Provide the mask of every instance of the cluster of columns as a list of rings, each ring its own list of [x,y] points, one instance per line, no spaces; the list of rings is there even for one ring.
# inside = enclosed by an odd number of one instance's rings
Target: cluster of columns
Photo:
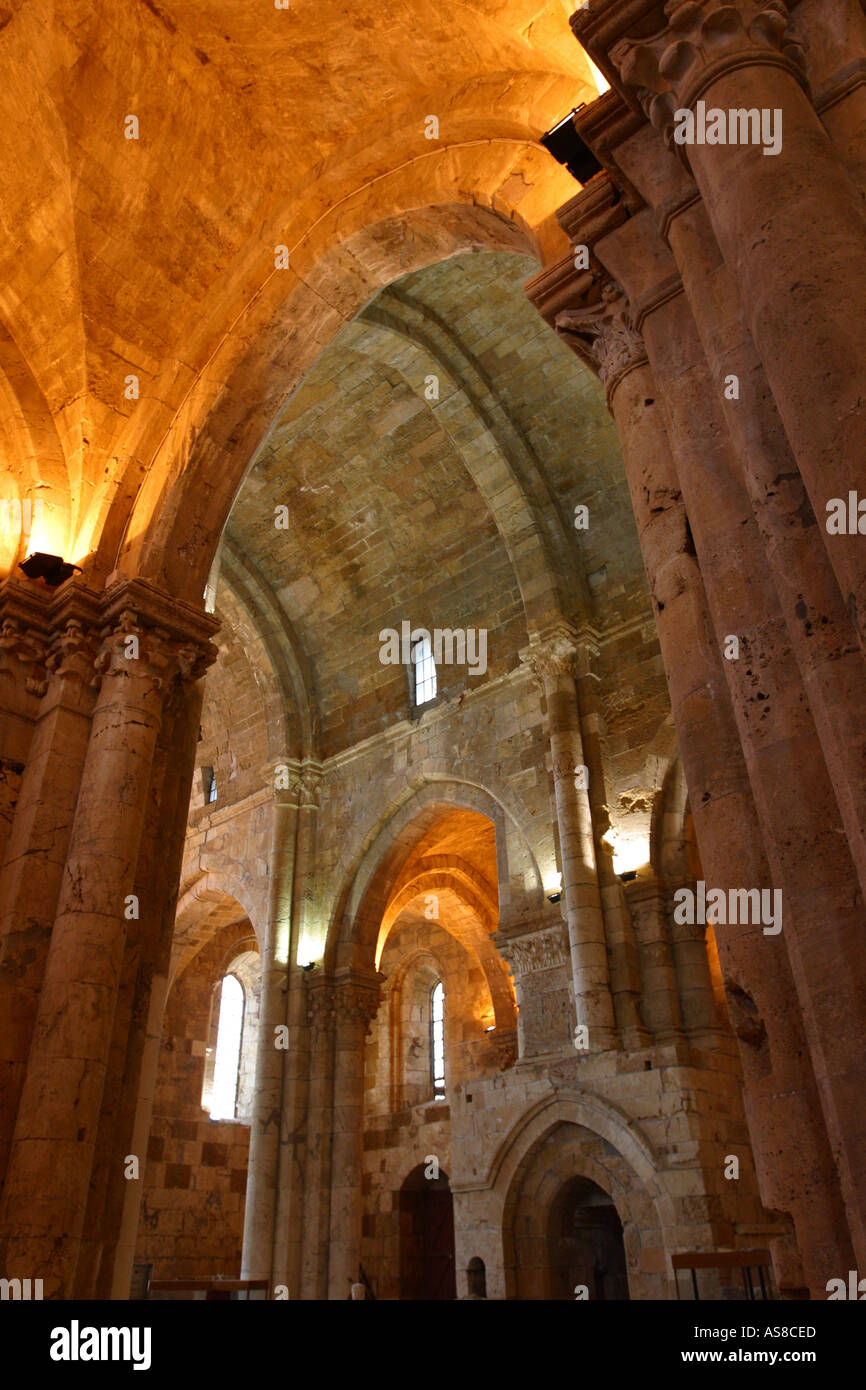
[[[572,17],[574,31],[612,81],[612,91],[574,121],[606,167],[558,216],[577,251],[529,282],[532,302],[605,383],[621,446],[654,606],[704,872],[712,886],[781,889],[784,929],[773,936],[753,922],[716,927],[730,1010],[741,1044],[747,1109],[764,1204],[791,1215],[796,1238],[775,1248],[778,1283],[789,1294],[823,1295],[827,1280],[866,1260],[866,1178],[862,1166],[866,1121],[858,1101],[865,1083],[866,961],[864,954],[864,749],[866,538],[827,528],[832,502],[856,492],[864,454],[866,343],[853,306],[866,287],[866,206],[844,155],[850,142],[834,143],[813,105],[802,57],[807,36],[781,0],[636,5],[598,0]],[[782,151],[770,157],[759,144],[675,145],[674,113],[698,107],[781,112]],[[866,58],[863,12],[846,37],[859,33]],[[833,135],[846,128],[837,106]],[[647,35],[650,12],[662,26]]]
[[[663,1037],[677,1042],[691,1032],[711,1032],[718,1025],[712,1005],[712,988],[702,931],[692,944],[682,935],[672,950],[662,885],[643,878],[639,889],[655,895],[658,911],[648,932],[614,869],[613,856],[603,839],[610,823],[595,670],[599,654],[593,631],[585,625],[578,627],[562,618],[533,636],[529,646],[521,652],[521,660],[530,669],[543,696],[549,744],[576,1025],[575,1046],[581,1052],[644,1048]],[[678,1002],[683,980],[696,974],[690,946],[697,946],[700,980],[693,1007],[684,1019]],[[647,989],[660,986],[651,962],[660,952],[669,960],[664,1003],[658,996],[648,1014]]]
[[[537,638],[520,656],[533,672],[545,699],[551,760],[577,1028],[583,1033],[578,1040],[585,1050],[601,1051],[618,1045],[607,949],[606,927],[599,881],[599,864],[590,797],[590,780],[595,790],[599,779],[590,778],[584,752],[574,671],[580,638],[565,622]]]
[[[6,794],[0,846],[0,1270],[6,1278],[41,1279],[45,1298],[129,1298],[203,690],[216,620],[178,604],[142,581],[123,583],[99,598],[74,580],[58,594],[10,578],[0,592],[0,680],[4,733],[0,772]],[[309,911],[322,766],[286,758],[266,771],[273,785],[269,904],[262,945],[262,1008],[241,1272],[293,1297],[344,1297],[360,1263],[364,1040],[379,1003],[380,979],[372,970],[303,971],[297,957]]]
[[[130,1156],[143,1168],[202,694],[202,675],[215,654],[209,639],[217,623],[138,581],[120,582],[100,598],[74,580],[58,594],[9,578],[1,591],[4,719],[4,766],[19,777],[13,814],[7,823],[0,886],[0,1178],[0,1265],[5,1277],[42,1278],[45,1297],[108,1297],[119,1284],[128,1296],[140,1191]]]
[[[350,1284],[357,1281],[360,1261],[364,1072],[365,1039],[380,1002],[380,978],[373,969],[332,968],[329,961],[317,960],[309,973],[297,953],[305,937],[315,881],[314,865],[317,815],[322,781],[322,766],[313,760],[284,759],[267,771],[275,786],[268,915],[262,945],[262,1009],[252,1116],[241,1277],[267,1280],[274,1296],[310,1299],[345,1298]]]

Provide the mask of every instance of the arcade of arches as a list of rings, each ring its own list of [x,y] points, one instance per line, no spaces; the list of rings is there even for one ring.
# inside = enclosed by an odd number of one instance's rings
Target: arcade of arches
[[[106,0],[7,0],[0,16],[3,235],[0,285],[0,1274],[43,1279],[46,1298],[128,1298],[136,1278],[266,1280],[272,1297],[408,1299],[672,1299],[690,1258],[704,1260],[706,1297],[737,1296],[726,1269],[758,1262],[775,1297],[824,1298],[828,1280],[866,1266],[864,887],[866,883],[866,508],[863,490],[865,341],[854,307],[866,291],[866,6],[851,0],[589,0],[474,0],[442,6],[294,1],[288,10],[208,0],[112,5]],[[783,124],[778,151],[752,141],[676,143],[676,110],[767,112]],[[582,186],[538,142],[571,109],[590,169]],[[435,692],[416,684],[417,632],[431,634]]]

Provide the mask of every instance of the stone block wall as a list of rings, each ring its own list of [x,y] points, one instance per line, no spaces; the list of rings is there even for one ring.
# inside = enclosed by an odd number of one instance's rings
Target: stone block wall
[[[143,1191],[136,1262],[153,1264],[152,1277],[170,1279],[240,1275],[241,1251],[250,1137],[248,1122],[211,1119],[202,1106],[206,1044],[213,1031],[213,1009],[218,1006],[218,983],[234,959],[256,948],[249,923],[244,920],[220,929],[176,979],[167,1002],[147,1159],[143,1174]]]
[[[462,1084],[451,1097],[452,1169],[459,1296],[467,1291],[460,1279],[471,1258],[481,1256],[488,1269],[489,1298],[547,1298],[547,1220],[557,1193],[578,1174],[612,1195],[623,1227],[630,1298],[664,1298],[677,1296],[664,1252],[674,1250],[768,1248],[768,1242],[789,1232],[787,1223],[766,1212],[760,1203],[742,1102],[739,1063],[731,1041],[714,1054],[681,1047],[655,1048],[635,1053],[610,1053],[541,1064],[525,1062],[498,1076]],[[726,1179],[725,1168],[731,1154],[739,1159],[739,1177]]]
[[[300,759],[295,709],[274,710],[272,660],[232,593],[236,556],[252,550],[273,593],[288,605],[317,677],[309,693],[324,722],[313,734],[317,791],[297,820],[301,869],[299,958],[322,970],[370,967],[394,876],[436,819],[464,807],[486,818],[493,831],[498,920],[485,925],[517,991],[518,1066],[480,1028],[484,973],[469,965],[456,922],[423,920],[418,903],[396,922],[381,962],[385,991],[366,1046],[361,1147],[361,1261],[381,1297],[399,1297],[400,1188],[414,1169],[435,1154],[455,1193],[458,1273],[474,1255],[486,1260],[490,1297],[536,1296],[540,1287],[509,1243],[535,1149],[550,1143],[544,1193],[585,1165],[622,1208],[632,1296],[670,1295],[666,1250],[745,1240],[748,1222],[767,1233],[748,1159],[736,1050],[712,983],[705,933],[672,931],[669,872],[641,885],[654,904],[634,918],[608,864],[602,897],[609,917],[611,988],[636,1037],[652,1044],[592,1058],[575,1056],[572,975],[565,901],[549,901],[563,886],[547,700],[522,659],[531,629],[515,616],[513,583],[504,581],[502,544],[467,489],[465,467],[496,491],[503,439],[511,467],[527,476],[540,464],[556,517],[574,547],[561,572],[565,585],[579,586],[592,655],[578,682],[584,748],[606,785],[593,788],[597,835],[607,823],[650,855],[650,839],[677,757],[664,672],[613,429],[599,385],[513,293],[528,263],[499,256],[473,267],[447,263],[382,295],[350,325],[284,408],[226,532],[225,650],[209,678],[199,757],[218,771],[219,803],[192,807],[185,865],[184,960],[236,894],[264,941],[282,852],[272,767],[280,742]],[[449,624],[471,626],[481,611],[506,615],[490,623],[489,671],[478,679],[459,667],[441,669],[436,702],[415,710],[407,672],[378,662],[378,631],[405,616],[433,627],[446,579]],[[450,1000],[448,1106],[422,1094],[429,1041],[423,1033],[414,1071],[394,1062],[395,1039],[411,1020],[391,1010],[391,988],[411,953],[439,960]],[[429,412],[419,404],[430,359],[396,329],[417,311],[437,336],[432,310],[455,328],[437,350],[455,369]],[[264,503],[292,484],[295,503],[291,525],[308,550],[290,554]],[[745,1178],[715,1189],[720,1145],[745,1144]],[[383,529],[373,502],[375,477],[389,490],[389,525]],[[672,843],[684,835],[685,797],[663,824]],[[471,381],[488,425],[479,433],[463,398]],[[344,1210],[351,1201],[342,1172],[330,1219]],[[574,531],[576,505],[589,506],[589,530]],[[437,469],[443,508],[425,490]],[[561,1116],[536,1135],[536,1112]],[[313,1208],[328,1210],[325,1191],[308,1194]],[[505,1151],[511,1156],[495,1175],[489,1165]],[[311,620],[320,609],[329,617],[320,630]]]
[[[361,1262],[378,1299],[400,1299],[400,1257],[401,1253],[400,1194],[404,1182],[418,1167],[428,1165],[431,1156],[438,1161],[440,1173],[450,1175],[450,1111],[446,1103],[431,1101],[400,1112],[366,1117],[363,1146]]]
[[[147,1175],[142,1204],[136,1262],[153,1264],[152,1277],[167,1279],[204,1278],[218,1276],[239,1277],[249,1150],[249,1126],[241,1123],[176,1119],[155,1115],[148,1148]]]

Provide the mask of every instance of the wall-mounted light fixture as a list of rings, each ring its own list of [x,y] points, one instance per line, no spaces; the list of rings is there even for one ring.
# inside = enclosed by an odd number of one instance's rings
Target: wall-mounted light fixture
[[[626,829],[622,831],[611,824],[602,837],[602,842],[612,851],[612,868],[622,882],[632,881],[638,871],[650,862],[650,848],[647,834],[639,832],[634,829]]]
[[[548,895],[548,901],[553,904],[560,902],[561,898],[561,893],[557,892]]]
[[[42,579],[50,587],[56,587],[65,581],[76,571],[80,571],[80,567],[65,561],[62,557],[42,552],[35,552],[18,565],[30,580]]]
[[[301,964],[300,967],[303,971],[308,972],[314,971],[317,967],[317,962],[311,961],[305,964]]]
[[[550,130],[540,137],[540,142],[557,161],[567,169],[574,179],[584,185],[592,178],[601,171],[603,166],[589,147],[580,136],[574,124],[573,116],[583,108],[584,103],[571,111]]]

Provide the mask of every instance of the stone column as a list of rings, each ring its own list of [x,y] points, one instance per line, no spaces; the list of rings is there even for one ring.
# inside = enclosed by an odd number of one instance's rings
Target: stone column
[[[612,402],[656,614],[659,636],[706,882],[727,888],[736,881],[768,888],[772,883],[734,717],[677,479],[673,471],[658,389],[649,367],[643,364],[615,382]],[[744,1098],[762,1197],[767,1209],[791,1212],[799,1249],[775,1246],[776,1277],[783,1292],[805,1287],[818,1297],[831,1274],[851,1253],[835,1168],[810,1063],[798,1000],[784,943],[745,923],[715,928],[728,1002],[744,1070]],[[760,1023],[754,1029],[753,1008]]]
[[[2,865],[22,785],[23,764],[14,759],[0,755],[0,865]],[[5,1159],[0,1164],[0,1175],[5,1168]],[[0,1082],[0,1095],[4,1088]]]
[[[602,1051],[618,1046],[609,972],[606,935],[596,865],[593,826],[577,702],[574,667],[578,644],[575,631],[564,623],[540,635],[533,635],[529,647],[520,653],[521,660],[528,663],[541,684],[546,701],[564,894],[565,898],[577,1026],[588,1029],[587,1051]]]
[[[641,877],[627,884],[625,892],[630,909],[639,950],[642,987],[641,1014],[655,1041],[660,1044],[682,1038],[683,1027],[677,985],[677,977],[665,910],[665,896],[661,885],[653,878]]]
[[[75,619],[68,615],[55,639],[45,639],[43,665],[33,663],[37,649],[31,642],[26,652],[20,645],[23,634],[11,631],[8,618],[0,644],[7,660],[17,651],[18,674],[43,693],[23,773],[0,882],[0,1015],[2,1034],[0,1057],[0,1183],[4,1174],[23,1085],[43,977],[86,753],[95,693],[92,681],[97,642],[92,632],[93,610],[87,619],[83,609]],[[22,658],[29,653],[29,675]]]
[[[334,1084],[333,1103],[333,1139],[331,1161],[329,1299],[345,1299],[351,1283],[357,1281],[359,1272],[362,1216],[361,1197],[364,1088],[364,1058],[365,1040],[380,1003],[379,977],[353,971],[337,974],[334,984],[332,1002],[335,1018]]]
[[[603,751],[604,723],[599,691],[598,665],[600,656],[597,633],[584,624],[580,629],[576,657],[576,687],[583,755],[588,772],[588,791],[599,887],[609,959],[610,986],[618,1032],[626,1049],[633,1051],[648,1045],[650,1036],[641,1019],[638,1007],[641,992],[638,953],[634,930],[621,882],[614,869],[613,855],[602,839],[611,826]]]
[[[328,1276],[334,1077],[334,1037],[335,1017],[332,980],[326,975],[317,972],[306,979],[305,986],[307,1007],[306,1022],[309,1038],[309,1075],[305,1155],[305,1205],[302,1238],[302,1256],[301,1295],[303,1299],[320,1301],[328,1298]]]
[[[719,246],[739,290],[744,311],[811,500],[847,608],[866,646],[866,555],[860,534],[827,534],[825,527],[831,498],[848,502],[849,492],[864,500],[862,461],[866,452],[866,335],[854,307],[866,297],[866,211],[862,197],[823,128],[807,94],[800,45],[790,25],[785,0],[667,0],[667,26],[655,35],[619,38],[609,52],[627,90],[641,102],[651,121],[672,142],[677,110],[724,112],[753,110],[773,114],[782,139],[777,153],[766,155],[763,139],[721,144],[689,143],[677,147],[691,168],[703,196]],[[579,37],[586,23],[577,13],[573,26]]]
[[[148,927],[139,957],[121,1094],[118,1134],[112,1153],[114,1165],[101,1225],[105,1244],[96,1287],[96,1297],[126,1301],[129,1297],[145,1175],[173,943],[177,902],[205,684],[193,669],[185,682],[177,682],[168,715],[171,722],[166,741],[166,766],[157,813],[151,818],[148,856],[141,859],[135,885]],[[121,1179],[124,1154],[134,1154],[140,1158],[140,1181]]]
[[[512,974],[518,1006],[517,1027],[517,1051],[521,1058],[565,1051],[569,1054],[573,1041],[570,1025],[570,997],[573,991],[567,988],[570,976],[570,946],[567,932],[561,920],[553,924],[525,931],[518,935],[509,935],[500,929],[493,937],[497,949],[507,962]]]
[[[9,1276],[43,1277],[47,1297],[70,1296],[77,1264],[109,1055],[126,933],[127,898],[133,888],[155,747],[166,691],[177,670],[187,668],[195,653],[157,626],[145,628],[139,621],[139,609],[148,604],[169,616],[170,606],[155,602],[147,585],[140,605],[135,585],[124,584],[108,606],[106,636],[96,663],[100,683],[47,962],[0,1211],[3,1264]]]
[[[685,1031],[692,1038],[713,1033],[718,1025],[716,1006],[709,965],[707,936],[712,927],[702,922],[678,922],[674,914],[672,899],[668,919],[679,989],[680,1008]],[[694,890],[696,884],[692,880],[676,886]]]
[[[273,822],[269,868],[270,884],[267,921],[261,955],[261,1002],[244,1221],[241,1277],[272,1280],[279,1162],[279,1140],[287,1050],[277,1046],[279,1028],[287,1028],[287,995],[291,955],[297,944],[297,933],[292,930],[292,891],[296,865],[296,841],[300,785],[296,776],[280,777],[288,762],[267,770],[274,787]],[[289,786],[276,789],[276,781],[289,780]]]
[[[570,259],[537,280],[536,301],[581,358],[602,377],[617,428],[651,595],[703,866],[710,884],[728,887],[735,867],[738,880],[767,887],[771,881],[743,755],[661,406],[660,393],[625,297],[598,269],[576,276]],[[812,1070],[803,1060],[808,1053],[785,944],[747,923],[716,928],[729,1008],[739,1043],[744,1075],[744,1096],[763,1200],[767,1208],[791,1212],[798,1244],[774,1242],[774,1263],[780,1288],[795,1293],[805,1286],[821,1297],[827,1277],[851,1255],[838,1181]],[[576,243],[584,239],[576,209],[569,231]],[[597,225],[599,193],[593,192],[591,201]]]
[[[124,1185],[139,1193],[146,1156],[142,1150],[134,1155],[139,1164],[139,1178],[125,1178],[125,1158],[134,1154],[130,1146],[139,1084],[139,1072],[149,1009],[149,994],[140,989],[140,973],[147,956],[155,950],[161,918],[156,902],[158,873],[166,855],[162,845],[157,859],[155,842],[166,835],[160,811],[171,817],[168,771],[172,694],[168,696],[154,755],[143,830],[134,885],[135,903],[128,922],[107,1067],[85,1219],[72,1293],[74,1299],[94,1298],[101,1279],[109,1288],[102,1288],[101,1297],[111,1293],[111,1252],[103,1265],[105,1246],[113,1247],[122,1213]],[[181,846],[186,825],[181,827]],[[123,1297],[129,1294],[128,1284]]]
[[[322,765],[308,760],[298,766],[296,796],[298,804],[294,876],[291,907],[292,929],[286,1015],[289,1034],[289,1046],[283,1061],[283,1090],[279,1132],[279,1163],[277,1173],[277,1198],[274,1249],[274,1283],[284,1283],[295,1297],[301,1285],[305,1212],[305,1181],[304,1162],[309,1136],[305,1129],[309,1076],[309,1036],[304,972],[298,964],[297,953],[305,933],[315,854],[315,833],[322,780]]]
[[[790,956],[831,1141],[835,1149],[855,1246],[866,1263],[866,1175],[855,1156],[866,1143],[866,1121],[855,1100],[866,1081],[866,1060],[851,1039],[866,1022],[866,965],[861,948],[865,910],[848,888],[856,873],[839,820],[835,797],[768,571],[765,554],[720,416],[720,408],[685,298],[681,295],[667,299],[644,318],[644,333],[670,427],[671,444],[713,621],[716,649],[722,652],[730,634],[739,635],[741,657],[723,662],[775,885],[782,893],[784,928],[781,934]]]
[[[862,715],[866,702],[866,665],[822,540],[823,519],[815,517],[739,304],[736,285],[717,248],[705,207],[693,185],[684,195],[661,209],[663,231],[675,256],[742,473],[815,723],[862,889],[866,895],[866,737]],[[734,381],[737,388],[723,391],[724,383]]]

